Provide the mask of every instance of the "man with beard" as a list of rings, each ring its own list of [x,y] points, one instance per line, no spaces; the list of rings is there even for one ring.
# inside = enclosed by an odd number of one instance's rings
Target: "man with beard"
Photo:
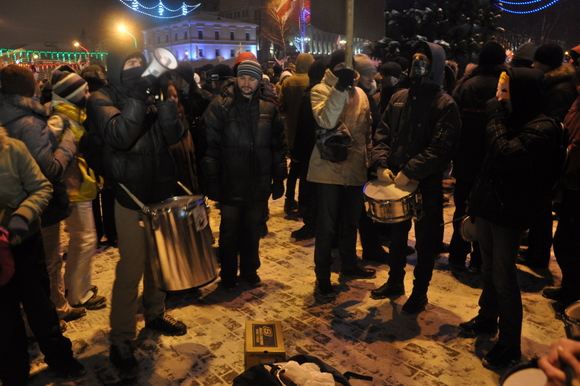
[[[178,142],[186,131],[178,117],[177,104],[171,99],[154,104],[147,90],[154,88],[155,78],[142,76],[146,67],[146,60],[139,52],[124,57],[112,51],[107,59],[109,84],[92,94],[88,103],[88,131],[96,130],[104,143],[103,156],[105,175],[115,188],[115,215],[120,256],[116,271],[111,304],[110,360],[120,371],[128,376],[135,376],[138,364],[133,352],[133,343],[136,333],[136,315],[138,308],[138,291],[139,283],[144,275],[143,307],[146,327],[165,335],[185,335],[186,326],[165,313],[165,293],[156,287],[148,261],[152,256],[152,251],[148,248],[145,231],[140,225],[142,214],[138,206],[123,188],[122,184],[145,205],[158,203],[176,194],[178,190],[175,166],[169,152],[169,146]]]
[[[427,292],[436,257],[440,248],[443,230],[442,205],[442,175],[450,160],[454,146],[459,137],[461,124],[458,107],[450,96],[442,90],[444,75],[445,53],[442,47],[436,44],[421,42],[413,56],[410,72],[410,88],[402,90],[392,96],[374,136],[372,160],[378,179],[404,189],[414,184],[418,184],[418,190],[422,197],[422,216],[415,223],[417,262],[414,272],[415,279],[412,294],[403,307],[403,311],[412,314],[420,312],[427,303]],[[390,269],[387,282],[370,293],[373,298],[399,297],[404,294],[404,280],[406,260],[405,251],[411,220],[392,225],[391,230],[390,259]]]
[[[202,170],[205,176],[207,195],[221,204],[221,219],[219,245],[219,253],[221,264],[221,286],[225,289],[234,289],[238,283],[238,253],[240,257],[239,262],[240,279],[251,286],[259,285],[260,281],[257,271],[260,265],[259,252],[260,231],[263,227],[268,198],[271,193],[274,200],[280,198],[284,193],[283,181],[286,176],[285,145],[282,124],[275,104],[266,98],[260,84],[262,77],[262,70],[260,64],[253,60],[245,60],[238,64],[235,81],[225,87],[220,95],[211,102],[203,116],[207,141],[207,150],[202,161]]]

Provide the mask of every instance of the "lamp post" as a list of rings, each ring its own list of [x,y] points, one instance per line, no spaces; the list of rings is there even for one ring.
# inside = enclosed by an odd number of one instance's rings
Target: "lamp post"
[[[129,35],[133,40],[135,48],[138,48],[138,45],[136,37],[131,33],[125,24],[119,24],[117,30],[118,28],[118,32]]]
[[[90,60],[90,54],[88,49],[82,45],[78,41],[74,41],[73,44],[73,45],[75,48],[79,48],[83,50],[86,54],[86,57],[88,63]]]

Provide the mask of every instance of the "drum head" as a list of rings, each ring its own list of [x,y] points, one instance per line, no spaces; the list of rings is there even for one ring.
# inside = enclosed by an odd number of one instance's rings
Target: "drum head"
[[[544,386],[547,382],[547,377],[542,370],[536,367],[535,364],[527,363],[529,364],[519,365],[514,368],[509,370],[502,378],[500,381],[500,386]]]
[[[566,317],[569,321],[574,323],[580,325],[580,301],[578,301],[566,307],[566,308],[564,312]]]
[[[377,201],[394,200],[398,200],[407,196],[415,192],[417,188],[417,184],[410,184],[404,187],[397,187],[394,183],[388,184],[382,181],[378,180],[369,181],[364,187],[363,191],[366,196],[373,199]]]

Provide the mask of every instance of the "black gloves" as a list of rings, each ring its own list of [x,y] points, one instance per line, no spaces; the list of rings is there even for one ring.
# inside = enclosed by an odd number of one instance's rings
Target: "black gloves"
[[[149,75],[141,78],[130,86],[127,92],[129,97],[140,100],[145,101],[149,95],[148,90],[153,89],[157,82],[157,77],[156,79],[153,75]]]
[[[24,217],[17,215],[13,215],[9,221],[7,227],[9,234],[9,240],[11,245],[19,245],[28,234],[29,232],[29,226],[28,222]]]
[[[338,81],[335,86],[336,89],[340,91],[344,91],[354,86],[355,76],[355,71],[347,68],[343,68],[334,72],[334,74],[338,77]]]
[[[275,200],[281,198],[284,194],[284,187],[283,180],[274,180],[271,186],[272,194],[272,199]]]

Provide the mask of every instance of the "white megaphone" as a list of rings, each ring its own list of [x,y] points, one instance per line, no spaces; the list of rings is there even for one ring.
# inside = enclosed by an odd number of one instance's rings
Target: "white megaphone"
[[[158,77],[167,71],[176,69],[178,64],[177,59],[172,52],[167,49],[163,48],[155,48],[153,55],[153,59],[147,68],[141,76],[144,77],[151,75]]]

